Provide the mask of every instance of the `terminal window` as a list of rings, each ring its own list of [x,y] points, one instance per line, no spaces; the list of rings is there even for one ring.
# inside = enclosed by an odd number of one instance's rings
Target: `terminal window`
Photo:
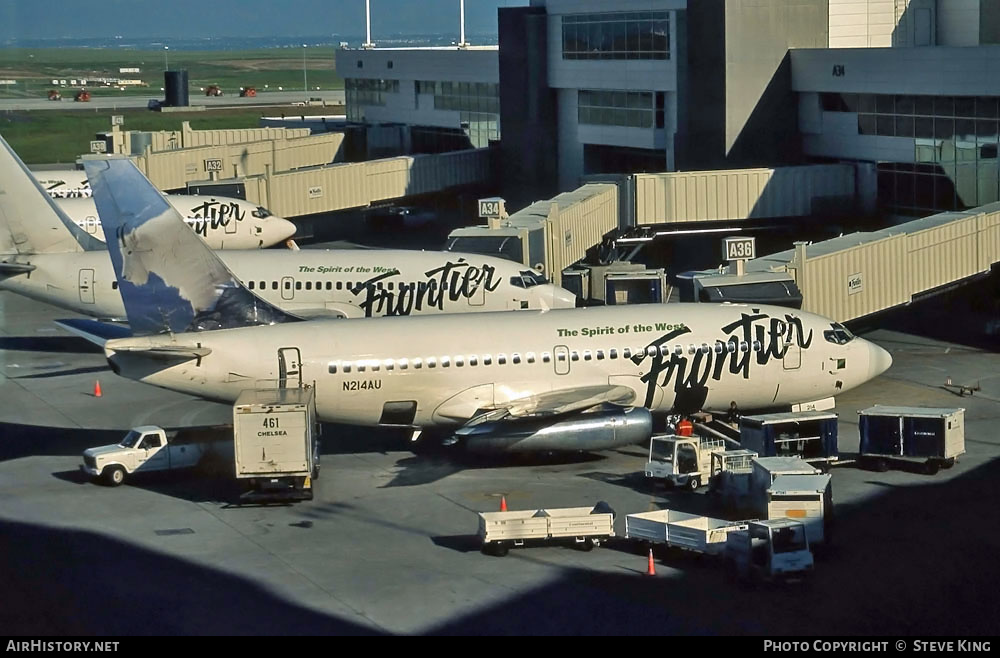
[[[883,137],[900,137],[913,139],[914,153],[913,162],[882,162],[878,164],[878,197],[884,208],[900,214],[922,215],[932,211],[960,210],[1000,201],[1000,172],[997,155],[1000,138],[1000,98],[993,96],[945,96],[825,93],[820,95],[823,111],[857,113],[858,134]]]
[[[578,120],[580,124],[621,126],[648,129],[654,126],[653,92],[643,92],[608,90],[579,90],[578,95]]]
[[[631,59],[654,59],[665,60],[670,58],[669,25],[669,11],[641,11],[566,15],[562,16],[563,59],[569,60],[606,59],[620,60]]]

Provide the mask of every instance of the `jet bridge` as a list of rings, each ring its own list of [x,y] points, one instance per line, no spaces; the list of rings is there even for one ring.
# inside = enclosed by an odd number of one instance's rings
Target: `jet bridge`
[[[745,277],[736,277],[727,270],[687,273],[683,298],[699,301],[720,301],[718,291],[733,301],[769,301],[737,290],[742,285],[747,293],[760,284],[777,281],[801,291],[801,308],[842,322],[858,319],[911,302],[986,275],[1000,259],[1000,202],[964,211],[942,213],[878,231],[854,233],[814,244],[797,243],[793,249],[747,261]]]

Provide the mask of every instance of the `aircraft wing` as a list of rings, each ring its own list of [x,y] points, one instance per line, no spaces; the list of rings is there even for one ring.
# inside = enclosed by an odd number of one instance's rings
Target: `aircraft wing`
[[[0,262],[0,274],[14,275],[19,274],[28,273],[36,269],[34,265],[18,263]]]
[[[507,419],[517,419],[561,415],[589,409],[604,404],[627,406],[635,400],[636,396],[634,389],[624,386],[611,384],[560,389],[518,399],[496,408],[477,415],[467,422],[463,427],[472,427],[479,424]]]

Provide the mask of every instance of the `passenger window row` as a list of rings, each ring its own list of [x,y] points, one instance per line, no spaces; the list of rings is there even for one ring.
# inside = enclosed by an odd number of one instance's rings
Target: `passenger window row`
[[[515,365],[536,363],[536,353],[527,351],[523,356],[519,353],[512,353],[508,362],[508,355],[501,353],[494,356],[489,354],[477,355],[352,361],[330,362],[327,367],[330,374],[359,372],[359,373],[429,368],[470,367],[511,364]],[[633,350],[629,348],[604,350],[560,351],[555,353],[556,362],[604,360],[628,359],[639,356],[668,356],[672,353],[676,355],[714,352],[718,354],[753,351],[758,352],[764,348],[761,342],[732,341],[724,343],[719,341],[712,346],[706,343],[674,346],[650,346]],[[543,363],[551,363],[554,358],[552,352],[542,352],[539,359]]]
[[[360,285],[372,286],[380,290],[386,289],[392,291],[396,289],[396,282],[380,282],[370,283],[349,281],[345,282],[341,281],[334,282],[328,281],[302,281],[296,280],[294,284],[294,290],[345,290],[350,290]],[[289,279],[281,282],[274,280],[270,282],[249,280],[245,283],[250,290],[277,290],[281,287],[285,290],[291,290],[293,286],[293,281]],[[399,282],[399,290],[435,290],[439,287],[437,281],[428,282]],[[440,286],[442,291],[449,291],[448,282],[443,282]]]

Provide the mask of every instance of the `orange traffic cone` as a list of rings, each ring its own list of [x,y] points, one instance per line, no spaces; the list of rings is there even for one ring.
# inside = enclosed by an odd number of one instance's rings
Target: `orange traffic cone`
[[[649,548],[648,559],[647,575],[654,576],[656,575],[655,570],[655,566],[652,548]]]
[[[508,511],[507,505],[506,503],[505,496],[501,496],[500,511],[504,512]]]
[[[99,380],[95,380],[94,393],[94,397],[102,397],[102,392]]]

